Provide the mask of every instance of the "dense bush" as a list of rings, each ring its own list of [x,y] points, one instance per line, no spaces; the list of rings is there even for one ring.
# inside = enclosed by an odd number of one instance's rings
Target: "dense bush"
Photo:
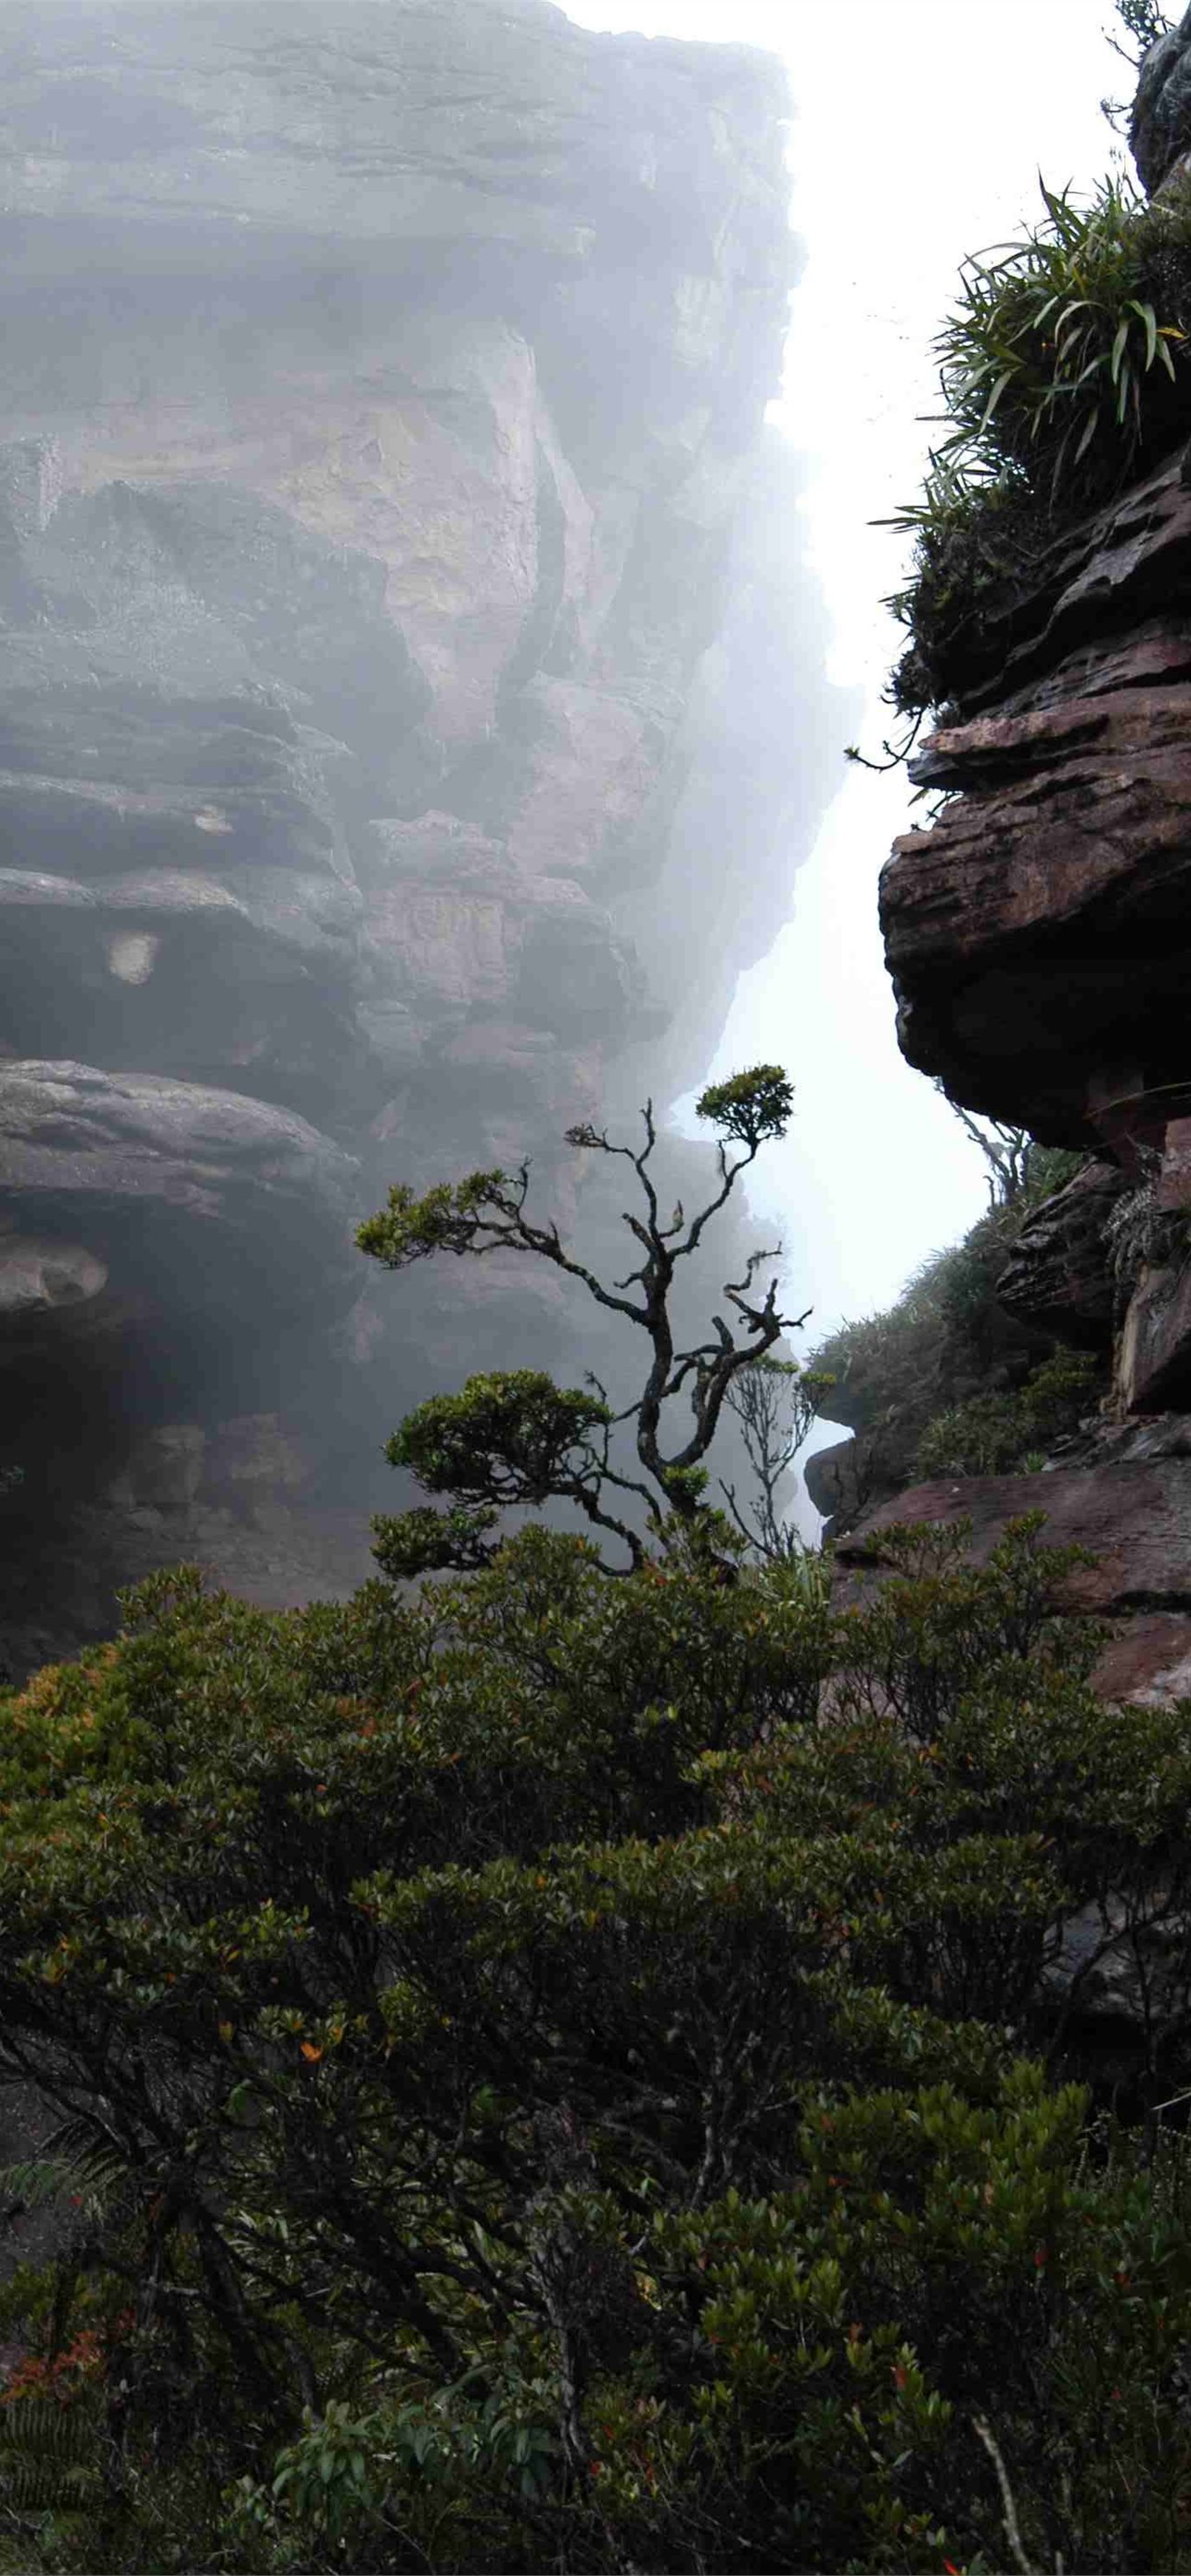
[[[891,701],[905,714],[943,703],[953,693],[957,654],[978,645],[983,621],[1024,580],[1035,580],[1046,540],[1160,458],[1191,427],[1191,202],[1183,198],[1151,207],[1119,179],[1109,178],[1083,207],[1043,186],[1044,220],[998,254],[969,259],[961,273],[959,301],[938,335],[942,416],[948,431],[935,454],[922,498],[892,523],[915,535],[912,582],[890,604],[910,630],[911,643],[892,680]]]
[[[585,1542],[529,1529],[474,1578],[403,1600],[377,1582],[348,1604],[268,1616],[175,1575],[141,1589],[118,1644],[7,1699],[0,1734],[0,2068],[40,2086],[71,2124],[61,2260],[0,2295],[0,2335],[27,2348],[0,2403],[0,2511],[11,2568],[895,2570],[990,2570],[1005,2563],[1003,2473],[1035,2564],[1191,2568],[1185,2355],[1191,2340],[1185,2153],[1161,2120],[1119,2129],[1083,2082],[1079,1988],[1056,1983],[1064,1923],[1081,1908],[1143,1951],[1152,1917],[1165,1924],[1168,1996],[1189,1980],[1191,1711],[1105,1709],[1086,1682],[1095,1640],[1050,1609],[1063,1570],[1025,1525],[982,1573],[962,1567],[962,1534],[923,1533],[898,1542],[900,1574],[867,1610],[834,1614],[799,1567],[748,1568],[725,1587],[674,1534],[669,1555],[611,1584]],[[1181,2003],[1134,2033],[1134,2102],[1166,2100],[1188,2077]]]
[[[1044,1377],[1034,1401],[1027,1390],[1034,1373],[1053,1356],[1050,1335],[1027,1327],[1001,1309],[995,1291],[1017,1232],[1080,1166],[1083,1156],[1032,1145],[1021,1188],[987,1212],[955,1247],[930,1257],[891,1309],[845,1324],[808,1355],[807,1368],[833,1378],[820,1409],[856,1432],[847,1499],[848,1515],[898,1493],[922,1473],[952,1466],[956,1438],[955,1415],[968,1423],[962,1472],[995,1472],[1051,1445],[1094,1407],[1105,1378],[1103,1366]]]
[[[1091,1409],[1103,1379],[1102,1366],[1089,1354],[1060,1349],[1034,1369],[1015,1393],[983,1394],[944,1411],[929,1423],[919,1447],[916,1465],[920,1476],[1002,1474],[1042,1464],[1046,1455]]]

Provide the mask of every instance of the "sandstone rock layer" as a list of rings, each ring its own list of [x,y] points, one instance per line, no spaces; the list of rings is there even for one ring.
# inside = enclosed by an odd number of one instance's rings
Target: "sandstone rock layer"
[[[1120,1697],[1191,1696],[1191,1139],[1191,482],[1190,450],[1176,453],[1108,506],[1055,536],[1027,584],[1005,587],[954,640],[954,701],[912,771],[943,798],[931,826],[900,839],[881,879],[881,913],[904,1053],[967,1107],[1023,1127],[1046,1143],[1090,1149],[1094,1159],[1022,1229],[998,1291],[1009,1314],[1084,1349],[1113,1354],[1113,1391],[1103,1417],[1056,1457],[1048,1474],[915,1488],[860,1521],[843,1549],[849,1568],[877,1563],[884,1520],[970,1518],[985,1552],[1015,1512],[1045,1511],[1048,1538],[1092,1546],[1100,1568],[1072,1593],[1126,1623],[1100,1663],[1100,1686]],[[1191,14],[1147,59],[1134,131],[1144,180],[1157,187],[1190,143]]]
[[[1177,456],[1129,495],[1056,544],[1039,584],[988,621],[979,654],[963,672],[965,720],[938,731],[912,768],[917,782],[944,790],[948,800],[933,827],[900,840],[882,879],[880,907],[904,1053],[971,1106],[1028,1126],[1045,1142],[1070,1145],[1161,1143],[1168,1122],[1191,1103],[1183,1001],[1191,958],[1191,493]]]

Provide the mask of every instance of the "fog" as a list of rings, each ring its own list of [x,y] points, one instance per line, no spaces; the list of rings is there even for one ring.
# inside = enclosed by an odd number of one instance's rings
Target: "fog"
[[[827,12],[811,0],[638,0],[638,5],[568,5],[568,16],[583,26],[768,46],[789,66],[793,114],[788,147],[792,220],[805,260],[791,306],[783,390],[769,417],[803,460],[800,543],[827,600],[827,674],[864,694],[854,735],[875,759],[892,723],[879,699],[901,635],[881,604],[904,576],[906,542],[876,524],[917,493],[934,427],[937,392],[930,346],[964,255],[1010,237],[1039,207],[1037,183],[1091,185],[1121,146],[1100,112],[1101,97],[1129,92],[1129,72],[1107,43],[1108,0],[1004,0],[993,17],[947,0],[848,0]],[[980,1160],[930,1086],[901,1061],[877,929],[876,878],[895,836],[916,820],[903,772],[881,779],[838,768],[836,794],[811,846],[792,835],[774,858],[789,887],[789,918],[765,959],[743,974],[708,1072],[717,1078],[738,1063],[777,1057],[792,1070],[801,1106],[791,1138],[756,1177],[753,1202],[791,1246],[790,1298],[815,1305],[814,1332],[888,1304],[918,1264],[974,1220],[986,1200]],[[811,589],[805,614],[816,645],[823,635],[819,601]]]
[[[766,1056],[790,1068],[799,1115],[753,1195],[757,1225],[783,1232],[791,1308],[815,1307],[812,1331],[879,1302],[980,1204],[981,1174],[943,1109],[897,1058],[875,929],[875,875],[904,810],[901,782],[846,774],[843,744],[880,741],[879,685],[896,641],[875,603],[897,578],[897,548],[865,526],[914,488],[933,327],[961,251],[1018,216],[1040,160],[1076,178],[1104,157],[1095,101],[1111,61],[1075,0],[1036,18],[1007,0],[989,64],[956,50],[952,10],[643,4],[616,24],[694,37],[781,39],[798,109],[782,171],[778,74],[755,56],[596,37],[529,0],[267,0],[0,5],[0,60],[15,139],[0,274],[6,358],[0,402],[0,1438],[10,1653],[25,1662],[111,1624],[113,1584],[183,1554],[262,1599],[302,1598],[368,1572],[367,1509],[400,1502],[380,1444],[407,1405],[483,1366],[618,1367],[555,1279],[514,1264],[395,1282],[362,1265],[351,1232],[389,1185],[532,1157],[536,1191],[599,1269],[623,1266],[619,1207],[560,1143],[565,1128],[653,1095],[675,1104],[674,1169],[695,1190],[688,1099],[708,1075]],[[699,1299],[740,1261],[733,1231]]]

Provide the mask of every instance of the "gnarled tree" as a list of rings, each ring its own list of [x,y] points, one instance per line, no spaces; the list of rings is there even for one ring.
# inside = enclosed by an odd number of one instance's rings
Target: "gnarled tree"
[[[627,1509],[643,1504],[645,1525],[656,1540],[670,1530],[735,1546],[723,1517],[704,1502],[707,1458],[732,1389],[805,1316],[787,1317],[778,1310],[776,1270],[760,1296],[756,1274],[780,1258],[780,1246],[751,1253],[742,1279],[723,1285],[734,1326],[716,1312],[707,1336],[684,1349],[677,1346],[671,1298],[679,1265],[697,1255],[709,1226],[765,1143],[783,1135],[791,1113],[792,1089],[782,1068],[765,1063],[704,1089],[696,1110],[717,1136],[717,1183],[704,1207],[688,1219],[680,1202],[665,1223],[652,1167],[658,1139],[652,1102],[643,1108],[644,1142],[636,1149],[587,1124],[567,1131],[575,1149],[625,1161],[634,1174],[641,1204],[622,1213],[641,1260],[624,1278],[607,1285],[565,1247],[555,1223],[534,1223],[527,1213],[531,1166],[477,1173],[417,1196],[405,1185],[391,1188],[387,1206],[358,1229],[360,1247],[394,1271],[444,1252],[466,1257],[513,1250],[547,1262],[584,1285],[593,1299],[644,1334],[649,1353],[644,1382],[633,1402],[616,1413],[594,1376],[584,1389],[561,1389],[544,1373],[526,1370],[474,1376],[456,1394],[436,1396],[408,1415],[386,1448],[391,1462],[409,1468],[425,1492],[453,1498],[446,1512],[424,1507],[377,1522],[379,1561],[389,1574],[407,1576],[433,1569],[475,1570],[495,1553],[501,1509],[568,1501],[597,1529],[623,1542],[628,1556],[612,1573],[640,1565],[648,1549]],[[614,1433],[633,1422],[638,1473],[625,1472],[614,1457]],[[664,1416],[679,1397],[687,1402],[690,1427],[667,1445]]]

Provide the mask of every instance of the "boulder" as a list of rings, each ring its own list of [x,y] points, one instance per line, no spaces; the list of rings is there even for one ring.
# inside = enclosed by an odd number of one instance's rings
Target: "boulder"
[[[61,1240],[0,1233],[0,1321],[6,1326],[35,1319],[39,1323],[101,1297],[109,1279],[106,1264],[85,1246]]]
[[[855,1434],[818,1450],[800,1466],[804,1487],[815,1509],[824,1516],[824,1537],[831,1537],[839,1527],[848,1529],[858,1520],[869,1499],[865,1492],[868,1462],[864,1438]]]

